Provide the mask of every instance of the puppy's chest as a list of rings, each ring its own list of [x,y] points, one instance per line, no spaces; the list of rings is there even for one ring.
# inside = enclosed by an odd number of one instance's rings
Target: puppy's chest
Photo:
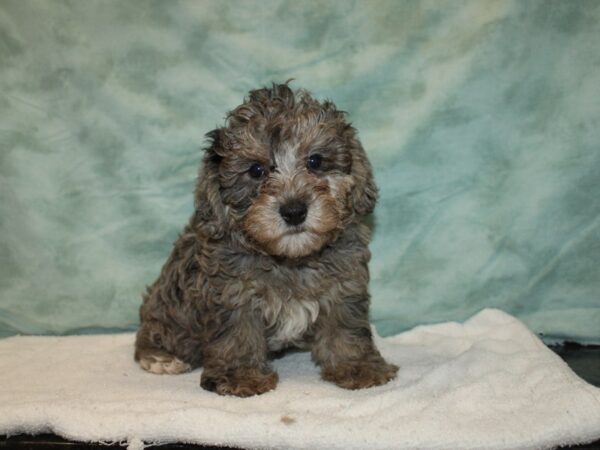
[[[316,321],[323,308],[322,297],[314,292],[310,292],[302,290],[294,290],[287,287],[282,289],[270,288],[267,293],[262,306],[262,311],[266,332],[267,342],[269,350],[276,351],[291,345],[301,346],[304,337]]]

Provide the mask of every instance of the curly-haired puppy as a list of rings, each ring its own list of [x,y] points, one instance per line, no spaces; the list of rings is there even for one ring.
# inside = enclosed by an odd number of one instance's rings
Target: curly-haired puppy
[[[285,84],[251,91],[246,101],[228,114],[225,125],[207,134],[211,141],[204,158],[195,193],[195,211],[155,283],[147,290],[140,313],[142,324],[137,334],[135,358],[145,370],[156,373],[180,373],[202,366],[201,387],[222,394],[250,396],[274,389],[279,379],[268,362],[273,353],[290,347],[311,349],[313,359],[321,368],[321,377],[349,390],[384,384],[394,377],[399,368],[386,362],[374,346],[368,318],[369,300],[368,286],[369,230],[363,219],[372,212],[378,195],[371,168],[355,131],[331,102],[319,102],[304,91],[294,92]]]

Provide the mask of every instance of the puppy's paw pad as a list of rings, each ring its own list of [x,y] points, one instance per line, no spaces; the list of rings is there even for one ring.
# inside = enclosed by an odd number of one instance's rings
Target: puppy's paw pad
[[[191,365],[182,361],[176,357],[172,356],[154,355],[145,355],[139,359],[139,363],[142,368],[147,371],[156,374],[179,374],[191,371]]]
[[[385,384],[397,376],[398,366],[381,361],[382,362],[356,362],[339,364],[335,367],[324,367],[322,371],[322,378],[328,381],[332,381],[339,386],[346,389],[362,389]]]

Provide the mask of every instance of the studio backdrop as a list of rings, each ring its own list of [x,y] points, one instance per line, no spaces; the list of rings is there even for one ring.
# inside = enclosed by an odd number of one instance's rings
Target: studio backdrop
[[[600,1],[265,1],[69,1],[2,0],[0,8],[0,335],[19,333],[79,333],[136,329],[142,291],[155,279],[175,239],[193,211],[193,190],[207,132],[223,123],[226,112],[240,103],[249,90],[294,78],[291,87],[308,89],[320,99],[331,99],[349,115],[374,166],[381,197],[374,215],[371,272],[372,319],[381,334],[390,335],[420,324],[464,319],[485,307],[496,307],[516,316],[545,337],[600,342]]]

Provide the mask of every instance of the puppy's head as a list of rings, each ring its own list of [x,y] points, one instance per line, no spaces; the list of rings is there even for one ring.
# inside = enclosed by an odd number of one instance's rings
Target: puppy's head
[[[375,205],[377,194],[370,165],[355,131],[331,102],[319,102],[304,91],[293,92],[286,83],[250,92],[244,103],[229,113],[224,127],[215,130],[208,134],[211,143],[207,150],[196,193],[197,224],[205,235],[215,239],[221,238],[227,233],[234,235],[242,242],[270,255],[297,258],[317,252],[329,243],[333,242],[346,225],[358,216],[369,214]]]

